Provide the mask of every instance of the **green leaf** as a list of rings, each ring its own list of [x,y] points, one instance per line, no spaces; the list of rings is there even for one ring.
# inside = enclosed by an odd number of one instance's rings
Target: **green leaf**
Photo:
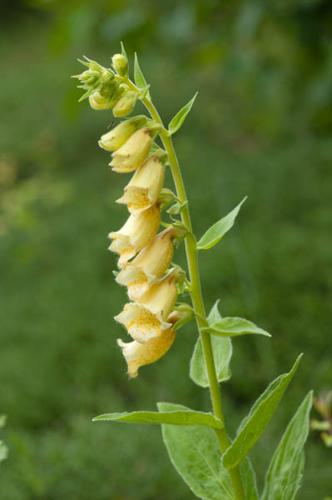
[[[304,455],[303,448],[309,432],[309,417],[312,404],[312,392],[309,392],[298,409],[287,427],[273,456],[266,475],[264,488],[262,496],[262,500],[268,500],[272,498],[280,500],[294,500],[301,485],[304,465]]]
[[[215,246],[225,235],[233,226],[236,218],[243,203],[246,201],[247,197],[245,197],[231,212],[210,227],[201,238],[197,244],[197,250],[207,250]]]
[[[221,463],[219,446],[215,434],[212,429],[200,426],[188,426],[182,427],[164,424],[162,427],[162,435],[171,461],[173,465],[182,478],[190,488],[194,495],[204,500],[233,500],[232,490],[228,473]],[[188,410],[184,406],[175,404],[165,403],[158,403],[158,408],[161,412],[178,411],[183,411]]]
[[[123,42],[121,40],[120,44],[121,48],[121,52],[124,57],[126,57],[127,61],[128,60],[128,56]]]
[[[211,334],[226,337],[233,337],[245,335],[250,334],[258,334],[270,337],[271,335],[264,330],[260,328],[252,322],[248,320],[242,318],[236,317],[225,317],[220,320],[213,323],[207,327],[202,330],[208,330]]]
[[[256,477],[255,472],[249,459],[250,458],[246,458],[240,466],[240,472],[245,493],[246,500],[259,500],[259,497],[257,489]]]
[[[192,107],[197,96],[198,92],[196,92],[192,99],[184,106],[182,107],[172,119],[169,124],[168,129],[169,135],[172,135],[176,133],[180,128],[184,122],[186,117],[189,113]]]
[[[232,355],[232,343],[230,338],[224,338],[216,336],[212,336],[211,339],[212,347],[218,382],[222,382],[228,380],[231,376],[230,367],[229,367]],[[190,363],[190,378],[199,386],[205,388],[209,386],[209,382],[200,338],[198,337]],[[218,309],[219,299],[214,305],[209,314],[208,319],[209,324],[215,322],[221,319],[221,316]]]
[[[140,67],[138,60],[137,54],[135,51],[134,60],[134,80],[136,85],[141,89],[147,89],[148,85],[143,73]],[[149,93],[147,90],[147,95],[149,95]]]
[[[106,421],[141,424],[162,424],[185,425],[198,425],[207,426],[212,428],[219,429],[223,427],[222,422],[211,414],[202,412],[186,409],[183,411],[167,411],[163,412],[149,411],[141,411],[105,414],[95,417],[92,421]]]
[[[275,379],[267,388],[254,404],[249,414],[243,421],[234,440],[231,445],[224,454],[223,459],[223,464],[228,468],[233,468],[242,461],[263,433],[265,429],[272,417],[283,395],[294,375],[298,367],[302,353],[296,360],[290,372],[282,375]]]

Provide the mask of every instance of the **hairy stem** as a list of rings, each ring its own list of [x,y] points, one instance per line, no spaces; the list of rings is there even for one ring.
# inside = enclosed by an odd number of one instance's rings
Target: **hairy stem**
[[[211,342],[210,333],[201,330],[208,325],[202,291],[197,251],[195,238],[193,234],[190,212],[187,197],[179,163],[177,157],[172,140],[164,126],[161,118],[157,110],[149,97],[147,95],[141,100],[149,112],[153,120],[161,125],[162,129],[160,135],[161,140],[167,153],[176,190],[179,201],[183,206],[181,213],[182,222],[188,231],[185,240],[185,247],[189,274],[191,285],[191,297],[193,308],[196,314],[196,320],[202,345],[208,375],[211,401],[214,415],[224,423],[224,428],[216,431],[221,451],[222,453],[230,446],[230,441],[227,434],[222,406],[221,394],[217,378]],[[236,500],[242,500],[245,498],[239,468],[235,467],[229,471]],[[134,90],[138,91],[137,87],[127,78],[126,83]]]

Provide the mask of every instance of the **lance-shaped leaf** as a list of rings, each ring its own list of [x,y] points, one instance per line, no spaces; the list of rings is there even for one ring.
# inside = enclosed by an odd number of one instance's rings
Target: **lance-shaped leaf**
[[[161,424],[184,425],[199,425],[219,429],[223,427],[222,422],[211,414],[192,410],[185,408],[187,409],[181,410],[160,412],[156,411],[141,411],[105,414],[95,417],[92,421],[105,421],[140,424]]]
[[[207,250],[211,248],[217,244],[233,226],[236,218],[243,203],[246,201],[247,197],[245,197],[231,212],[210,227],[200,239],[197,244],[197,250]]]
[[[126,57],[127,61],[128,60],[128,56],[123,42],[121,40],[120,44],[121,48],[121,52],[124,57]]]
[[[233,496],[228,471],[221,465],[219,445],[214,432],[211,428],[199,426],[177,426],[164,424],[162,427],[162,436],[168,452],[171,461],[173,465],[182,478],[189,487],[195,496],[204,500],[233,500]],[[160,412],[173,411],[183,411],[187,409],[184,406],[176,404],[164,403],[158,403],[158,408]]]
[[[242,461],[263,433],[277,408],[280,401],[283,395],[294,375],[298,367],[302,354],[296,360],[291,370],[287,373],[280,376],[272,382],[254,404],[249,414],[242,422],[235,438],[231,445],[224,454],[223,459],[223,464],[228,468],[233,468]]]
[[[247,457],[240,466],[240,472],[245,493],[246,500],[259,500],[259,497],[257,487],[256,477],[255,472],[250,461],[248,457]]]
[[[274,498],[280,500],[294,500],[301,485],[304,465],[304,455],[303,448],[307,438],[309,430],[309,417],[312,404],[312,391],[305,398],[287,427],[273,456],[266,475],[264,488],[262,496],[262,500],[268,500]]]
[[[178,111],[178,112],[172,119],[169,124],[168,129],[169,135],[172,135],[176,133],[180,128],[184,122],[184,121],[186,117],[190,111],[193,105],[198,93],[196,91],[196,93],[190,101]]]
[[[230,338],[227,337],[223,338],[215,335],[211,337],[214,360],[218,382],[222,382],[228,380],[231,376],[230,367],[229,367],[232,355],[232,343]],[[198,337],[190,363],[190,378],[199,386],[205,388],[209,386],[209,381],[200,338]],[[210,325],[222,319],[218,309],[219,299],[212,308],[207,319]]]
[[[207,327],[202,330],[208,330],[211,334],[224,337],[233,337],[245,335],[250,334],[257,334],[270,337],[271,335],[267,332],[256,325],[252,322],[248,320],[242,318],[236,317],[226,317],[213,323]]]
[[[135,51],[134,60],[134,81],[138,88],[147,90],[146,91],[146,95],[149,97],[150,96],[148,88],[149,88],[146,80],[139,64],[138,59],[137,53]]]

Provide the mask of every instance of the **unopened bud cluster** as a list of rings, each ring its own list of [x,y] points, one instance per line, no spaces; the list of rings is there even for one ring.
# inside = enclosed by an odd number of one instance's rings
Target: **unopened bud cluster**
[[[115,117],[124,117],[130,114],[134,108],[138,97],[137,93],[129,90],[126,84],[121,81],[121,77],[125,76],[128,71],[128,62],[125,56],[121,54],[115,54],[112,59],[112,63],[113,69],[109,68],[105,68],[95,61],[86,58],[80,61],[87,69],[80,74],[73,76],[80,81],[79,88],[82,88],[85,92],[81,98],[81,100],[88,98],[91,107],[95,110],[105,110],[112,109],[113,113]]]
[[[165,177],[165,155],[156,146],[154,141],[161,127],[145,116],[141,115],[124,120],[101,137],[98,143],[100,147],[111,153],[111,160],[109,164],[115,173],[133,173],[117,203],[125,205],[130,214],[121,229],[109,233],[110,244],[109,249],[117,254],[119,271],[116,275],[116,282],[127,288],[129,301],[114,319],[124,326],[131,338],[132,342],[117,341],[127,362],[129,377],[136,377],[140,367],[155,362],[167,352],[173,343],[176,335],[174,326],[176,313],[175,308],[179,287],[177,282],[183,278],[183,273],[176,267],[171,267],[175,241],[181,235],[177,228],[170,225],[160,232],[161,218],[162,191]],[[125,83],[119,83],[112,70],[105,69],[96,62],[87,60],[84,64],[89,68],[77,77],[88,94],[90,104],[93,109],[112,109],[115,117],[124,117],[134,108],[139,93],[129,89]],[[128,62],[123,55],[118,54],[112,57],[113,68],[121,77],[128,74]]]

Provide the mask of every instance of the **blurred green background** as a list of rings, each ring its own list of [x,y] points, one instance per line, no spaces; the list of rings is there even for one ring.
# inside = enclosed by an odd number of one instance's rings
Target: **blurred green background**
[[[121,225],[127,213],[114,203],[126,179],[109,173],[107,154],[97,148],[97,139],[113,121],[110,112],[91,112],[86,103],[77,105],[79,94],[69,76],[82,70],[75,59],[85,54],[108,66],[122,39],[131,55],[137,50],[154,97],[166,121],[199,89],[199,98],[176,143],[190,197],[195,228],[198,235],[248,194],[249,198],[234,229],[221,245],[200,257],[208,307],[219,297],[224,314],[248,317],[274,334],[272,340],[236,338],[232,380],[223,387],[231,432],[272,377],[288,369],[299,352],[306,353],[301,368],[260,445],[252,453],[261,484],[265,468],[284,427],[306,391],[332,388],[331,345],[332,228],[331,205],[332,108],[331,99],[332,59],[332,12],[330,0],[219,1],[215,0],[169,1],[10,1],[1,3],[0,50],[1,60],[0,193],[1,310],[0,413],[7,413],[7,425],[1,436],[9,446],[9,456],[0,469],[0,497],[4,500],[156,500],[185,500],[193,498],[170,465],[157,428],[90,423],[92,417],[102,412],[155,408],[155,401],[180,402],[196,409],[209,408],[208,394],[188,380],[188,365],[196,335],[194,326],[181,330],[174,348],[162,361],[142,370],[139,378],[129,382],[115,339],[125,334],[112,319],[125,301],[125,292],[113,283],[114,257],[107,250],[107,232]],[[332,450],[325,449],[317,434],[309,436],[305,482],[300,498],[306,500],[332,495]]]

